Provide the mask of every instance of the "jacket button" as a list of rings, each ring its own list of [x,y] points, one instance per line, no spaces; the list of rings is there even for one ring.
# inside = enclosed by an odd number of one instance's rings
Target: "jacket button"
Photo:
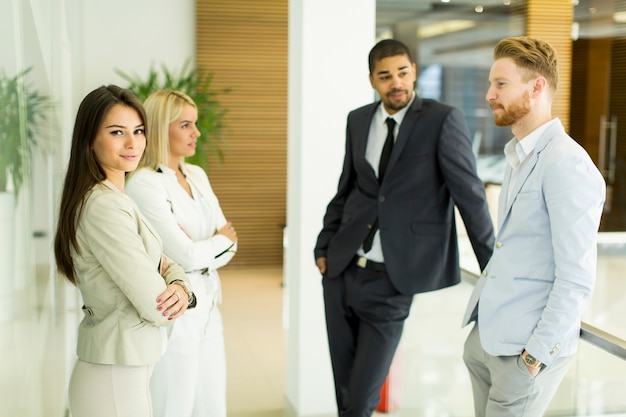
[[[383,196],[379,196],[379,199],[378,197],[379,202],[385,202],[385,197]]]
[[[496,248],[501,248],[503,246],[502,242],[496,242]]]

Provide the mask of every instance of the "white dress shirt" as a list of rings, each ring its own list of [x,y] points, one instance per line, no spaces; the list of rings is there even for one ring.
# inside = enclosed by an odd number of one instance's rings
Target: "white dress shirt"
[[[518,174],[525,161],[527,160],[529,155],[533,153],[536,145],[539,140],[548,127],[555,123],[560,123],[559,119],[555,118],[537,128],[528,135],[521,139],[513,138],[505,145],[504,150],[505,158],[508,164],[512,167],[512,171],[508,186],[507,202],[510,201],[512,191],[516,182]]]
[[[403,119],[415,98],[416,94],[414,91],[411,101],[403,108],[391,116],[386,110],[382,103],[378,108],[371,122],[367,144],[365,157],[371,166],[378,178],[378,167],[383,148],[388,132],[388,128],[386,122],[387,118],[392,118],[396,121],[394,133],[394,144],[397,139],[398,132]],[[380,237],[380,231],[377,231],[374,237],[370,251],[365,254],[361,246],[358,250],[356,255],[364,256],[370,260],[377,262],[384,262]]]

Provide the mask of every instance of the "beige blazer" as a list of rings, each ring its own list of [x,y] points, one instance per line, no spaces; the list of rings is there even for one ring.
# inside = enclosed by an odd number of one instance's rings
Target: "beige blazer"
[[[79,247],[72,253],[77,283],[84,302],[83,310],[85,315],[79,326],[77,352],[79,358],[92,363],[124,365],[142,365],[154,363],[162,356],[166,344],[165,331],[161,327],[172,323],[157,308],[157,296],[165,290],[166,284],[176,279],[188,281],[182,268],[171,260],[164,277],[160,276],[159,269],[162,253],[162,244],[158,235],[140,213],[134,202],[108,180],[95,186],[86,198],[78,224],[76,238]]]

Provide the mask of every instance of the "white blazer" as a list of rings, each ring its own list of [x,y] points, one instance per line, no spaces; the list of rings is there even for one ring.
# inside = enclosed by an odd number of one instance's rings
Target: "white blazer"
[[[192,216],[185,216],[185,206],[182,199],[188,197],[178,182],[174,171],[163,165],[157,171],[147,168],[143,168],[135,172],[126,182],[126,194],[135,201],[144,215],[157,230],[162,239],[165,253],[183,267],[187,273],[206,269],[213,271],[228,263],[238,246],[223,235],[214,233],[228,223],[213,191],[206,174],[202,168],[191,164],[180,164],[188,180],[200,194],[193,198],[202,198],[209,205],[212,214],[209,226],[210,237],[206,238],[201,237],[196,223],[191,223]]]
[[[561,123],[555,120],[544,132],[526,163],[521,168],[508,204],[506,200],[512,168],[507,166],[499,203],[498,218],[498,233],[493,254],[474,289],[463,320],[464,325],[468,324],[478,302],[478,322],[482,346],[488,354],[500,356],[520,354],[524,349],[548,366],[558,357],[570,355],[576,351],[579,339],[581,318],[589,302],[594,287],[597,263],[597,233],[604,203],[606,186],[602,176],[585,150],[566,134]]]

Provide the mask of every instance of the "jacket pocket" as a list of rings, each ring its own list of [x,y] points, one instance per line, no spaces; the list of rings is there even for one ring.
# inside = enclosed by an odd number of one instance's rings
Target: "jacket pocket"
[[[521,281],[533,283],[542,284],[546,284],[551,285],[554,281],[549,279],[543,278],[521,277],[514,277],[513,279],[516,281]]]
[[[537,200],[539,197],[539,192],[537,191],[529,191],[527,192],[521,192],[517,195],[517,199],[520,200]]]

